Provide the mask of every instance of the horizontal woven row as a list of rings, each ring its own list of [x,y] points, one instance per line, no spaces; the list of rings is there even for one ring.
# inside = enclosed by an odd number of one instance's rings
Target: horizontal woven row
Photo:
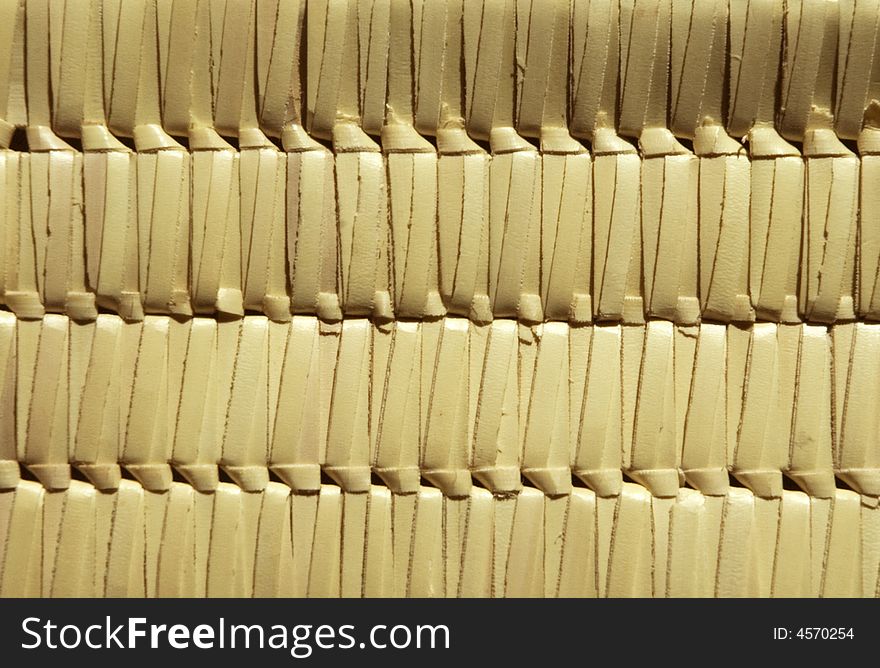
[[[755,124],[775,125],[783,136],[798,141],[814,127],[832,128],[842,137],[854,139],[865,125],[877,126],[880,94],[878,0],[433,0],[3,0],[0,4],[0,116],[6,126],[50,126],[61,136],[80,136],[82,125],[101,124],[129,137],[142,125],[162,126],[170,135],[185,136],[192,127],[212,127],[231,137],[250,127],[278,137],[289,125],[301,125],[314,135],[329,136],[340,121],[354,123],[377,136],[387,124],[410,123],[427,135],[449,126],[465,127],[474,137],[487,138],[496,127],[514,128],[524,136],[541,136],[546,128],[565,128],[577,137],[591,136],[598,127],[613,127],[626,136],[638,136],[645,127],[669,127],[677,136],[692,137],[700,126],[714,123],[740,138]]]
[[[137,321],[146,313],[239,315],[256,310],[280,322],[299,312],[333,322],[344,317],[421,318],[456,314],[481,322],[508,316],[530,323],[545,321],[641,323],[652,317],[689,325],[703,319],[720,322],[822,322],[880,319],[880,155],[869,146],[857,157],[829,131],[811,131],[800,152],[770,131],[752,131],[748,149],[715,131],[701,132],[695,155],[664,130],[643,133],[639,146],[602,132],[591,153],[569,137],[538,149],[515,135],[493,134],[493,153],[487,153],[460,131],[443,132],[438,151],[412,131],[384,134],[381,146],[350,125],[334,135],[334,153],[311,140],[282,153],[268,141],[237,151],[212,131],[199,134],[205,143],[189,152],[177,143],[134,153],[95,126],[81,153],[30,128],[32,152],[0,151],[0,301],[21,318],[40,318],[45,311],[65,313],[78,320],[94,319],[100,307]]]
[[[85,324],[52,313],[41,320],[21,320],[0,312],[0,460],[5,460],[0,487],[15,487],[21,462],[50,489],[67,488],[73,464],[102,490],[119,485],[121,464],[150,490],[168,489],[173,477],[171,465],[200,491],[217,488],[219,466],[245,490],[263,490],[272,472],[298,492],[319,491],[322,470],[348,492],[367,492],[375,473],[395,492],[416,492],[423,478],[451,497],[468,496],[474,478],[495,494],[519,492],[523,477],[549,495],[570,493],[573,474],[602,496],[619,495],[624,473],[659,497],[674,497],[685,482],[711,496],[728,493],[728,470],[759,497],[780,497],[784,473],[814,497],[831,498],[836,492],[835,475],[865,496],[880,497],[880,325],[856,323],[825,326],[757,324],[749,328],[711,324],[690,327],[655,320],[641,326],[584,326],[550,323],[530,327],[505,319],[481,326],[460,318],[378,325],[362,318],[330,324],[302,315],[280,324],[258,315],[229,320],[151,316],[131,324],[105,313]]]
[[[518,495],[499,497],[477,488],[465,499],[448,499],[431,487],[403,497],[376,486],[361,494],[344,493],[328,484],[315,494],[297,495],[276,482],[253,495],[226,483],[210,494],[195,492],[191,486],[177,483],[165,493],[150,493],[128,480],[114,493],[101,493],[78,480],[65,492],[47,492],[38,484],[24,480],[13,490],[0,493],[0,596],[226,597],[311,596],[520,597],[524,596],[629,597],[749,596],[846,597],[876,596],[880,561],[880,508],[861,505],[855,493],[841,490],[831,499],[819,499],[787,490],[780,499],[763,500],[738,487],[719,498],[684,489],[675,499],[657,499],[638,485],[625,484],[619,497],[604,499],[583,488],[553,500],[528,487]]]

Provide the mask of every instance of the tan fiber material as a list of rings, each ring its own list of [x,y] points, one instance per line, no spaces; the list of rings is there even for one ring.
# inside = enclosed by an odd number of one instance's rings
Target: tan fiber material
[[[298,312],[336,321],[342,317],[423,318],[454,314],[482,321],[508,317],[530,322],[557,320],[574,324],[608,320],[638,324],[651,317],[680,322],[832,322],[876,318],[877,244],[869,217],[874,208],[875,155],[867,138],[861,159],[826,129],[806,136],[802,153],[767,129],[750,132],[749,152],[719,128],[699,128],[692,153],[664,129],[644,131],[638,147],[603,130],[594,140],[592,153],[565,133],[546,135],[541,153],[518,135],[495,134],[499,153],[487,153],[462,134],[443,131],[436,149],[408,125],[393,125],[382,130],[383,148],[354,125],[340,128],[333,141],[335,156],[303,134],[306,142],[282,153],[260,132],[244,138],[255,143],[236,150],[211,129],[190,136],[190,153],[166,135],[167,143],[131,152],[99,126],[90,126],[80,154],[52,134],[53,144],[31,145],[31,152],[1,151],[5,272],[2,301],[21,318],[38,318],[45,312],[64,313],[78,320],[94,319],[98,305],[133,321],[147,313],[243,315],[245,310],[261,312],[279,322]]]
[[[219,467],[245,490],[263,490],[273,472],[299,493],[317,492],[321,469],[347,492],[367,492],[374,472],[396,493],[415,493],[421,475],[452,497],[468,495],[473,480],[497,494],[518,493],[522,476],[550,496],[570,493],[573,475],[602,496],[618,494],[622,472],[661,498],[675,497],[686,483],[710,495],[727,493],[727,470],[760,498],[778,498],[783,491],[783,474],[814,498],[834,497],[836,475],[867,497],[880,496],[877,416],[880,325],[857,323],[826,326],[758,323],[748,328],[706,323],[696,326],[653,321],[641,326],[601,325],[577,328],[555,321],[529,327],[504,319],[480,325],[458,317],[433,321],[378,323],[354,318],[330,325],[308,315],[281,324],[259,315],[227,320],[151,316],[130,323],[108,313],[82,324],[55,313],[30,321],[1,313],[0,346],[9,439],[5,460],[24,464],[49,490],[69,487],[72,465],[101,489],[116,489],[122,465],[150,491],[167,490],[173,468],[203,492],[216,488]],[[19,477],[13,472],[4,484],[12,488]]]
[[[68,490],[51,492],[28,480],[0,495],[0,533],[6,545],[0,588],[2,596],[453,596],[874,596],[876,585],[876,509],[862,505],[853,492],[840,490],[832,499],[818,499],[790,490],[777,499],[760,499],[747,490],[733,489],[720,498],[685,489],[675,500],[652,497],[642,486],[626,483],[617,497],[603,498],[582,487],[553,499],[528,486],[515,496],[496,496],[477,488],[464,498],[445,498],[436,488],[420,487],[411,495],[393,496],[386,487],[373,486],[361,493],[348,493],[326,484],[313,495],[291,494],[287,486],[274,482],[255,495],[223,482],[212,494],[196,491],[188,484],[177,483],[157,495],[126,479],[113,495],[76,480]]]
[[[0,596],[877,596],[880,582],[880,0],[0,0]]]
[[[874,89],[878,32],[871,2],[816,1],[735,3],[681,0],[552,0],[537,6],[512,0],[421,0],[413,4],[382,0],[124,2],[3,0],[5,45],[0,58],[0,145],[10,147],[13,128],[25,126],[27,151],[4,150],[0,157],[4,268],[0,301],[23,319],[54,312],[89,321],[102,307],[136,321],[145,313],[241,315],[256,310],[279,322],[298,312],[333,321],[343,317],[422,318],[452,314],[476,319],[643,322],[648,317],[690,322],[832,322],[876,318],[877,246],[870,222],[880,93]]]

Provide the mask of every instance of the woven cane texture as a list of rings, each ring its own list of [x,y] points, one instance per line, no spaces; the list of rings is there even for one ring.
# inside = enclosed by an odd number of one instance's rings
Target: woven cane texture
[[[876,596],[880,555],[880,0],[0,0],[0,596]]]

